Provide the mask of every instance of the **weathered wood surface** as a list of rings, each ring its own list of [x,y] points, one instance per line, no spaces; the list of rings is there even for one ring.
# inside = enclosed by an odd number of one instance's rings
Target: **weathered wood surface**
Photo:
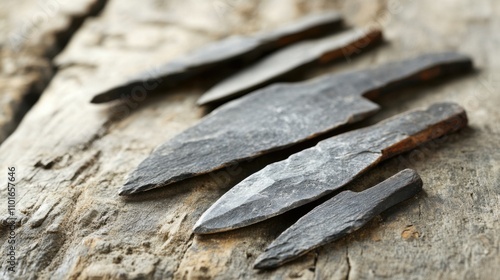
[[[41,2],[25,0],[18,1],[5,1],[0,4],[0,57],[1,61],[0,72],[0,143],[8,137],[45,88],[54,74],[52,59],[63,47],[85,18],[95,14],[100,11],[105,1],[99,0],[81,0],[68,2],[52,0]]]
[[[223,67],[239,61],[241,67],[247,63],[259,58],[263,55],[299,41],[308,39],[332,33],[340,28],[342,21],[339,13],[330,13],[309,15],[297,21],[273,30],[248,36],[231,36],[220,41],[208,44],[199,49],[177,59],[172,60],[160,65],[153,75],[150,70],[140,74],[123,83],[93,97],[91,103],[101,103],[121,98],[126,98],[134,95],[138,89],[145,88],[149,90],[153,88],[152,84],[156,84],[163,89],[174,87],[186,80],[211,71],[216,71]]]
[[[413,149],[426,142],[460,130],[467,125],[467,115],[461,107],[453,103],[436,103],[425,109],[402,113],[375,125],[351,131],[320,141],[317,145],[294,154],[284,160],[271,164],[240,182],[213,204],[201,217],[195,226],[194,232],[201,234],[221,232],[247,226],[276,216],[316,200],[341,188],[382,161]]]
[[[336,240],[360,228],[376,216],[391,207],[416,195],[422,188],[422,181],[418,174],[412,169],[406,169],[374,186],[361,192],[344,191],[318,206],[306,214],[274,240],[257,259],[254,267],[260,269],[267,269],[274,268],[299,257],[312,250]]]
[[[322,76],[316,79],[302,82],[273,84],[222,106],[205,117],[200,122],[161,145],[133,171],[120,191],[120,195],[127,195],[160,187],[246,160],[291,146],[325,134],[344,125],[360,121],[380,110],[378,105],[364,98],[365,95],[376,96],[381,92],[388,92],[449,75],[467,72],[472,69],[472,62],[468,56],[452,52],[441,52],[422,55],[389,63],[364,70]]]
[[[6,204],[6,166],[15,165],[18,169],[18,230],[20,264],[18,278],[60,279],[123,278],[165,278],[322,279],[396,278],[431,279],[495,279],[499,272],[500,212],[500,142],[499,82],[500,62],[498,52],[500,9],[497,1],[384,1],[184,1],[110,1],[100,16],[85,23],[56,62],[60,69],[39,101],[26,116],[18,128],[0,147],[2,189],[0,201]],[[427,106],[433,102],[453,101],[462,105],[468,113],[470,127],[439,142],[434,142],[404,156],[387,161],[350,185],[349,189],[360,190],[381,181],[405,167],[410,167],[418,171],[424,182],[424,192],[413,201],[391,210],[348,237],[321,248],[274,271],[259,273],[252,268],[254,260],[282,231],[295,222],[304,211],[299,211],[236,231],[199,237],[191,234],[192,227],[203,212],[225,192],[250,172],[263,167],[263,160],[257,159],[250,164],[178,183],[176,187],[155,191],[130,199],[120,198],[116,193],[127,175],[158,145],[196,123],[204,113],[194,103],[209,86],[199,82],[177,89],[169,94],[118,105],[95,106],[88,102],[96,91],[113,85],[140,70],[147,70],[159,61],[167,61],[207,43],[231,34],[250,34],[256,31],[279,26],[309,12],[327,9],[338,9],[357,26],[382,23],[389,44],[357,59],[309,74],[313,76],[330,71],[351,70],[432,51],[453,50],[471,55],[480,71],[476,74],[416,91],[407,90],[381,97],[380,104],[385,109],[364,124],[371,124],[409,109]],[[6,229],[2,228],[0,241],[5,251]]]
[[[314,40],[308,40],[296,43],[290,46],[279,50],[267,56],[244,68],[240,71],[226,78],[211,88],[198,99],[197,104],[204,105],[215,102],[219,102],[237,97],[256,89],[272,83],[277,82],[286,75],[303,69],[312,67],[318,64],[330,62],[347,56],[352,49],[358,49],[359,52],[368,50],[382,41],[382,30],[358,29],[345,30],[343,33],[322,37]]]

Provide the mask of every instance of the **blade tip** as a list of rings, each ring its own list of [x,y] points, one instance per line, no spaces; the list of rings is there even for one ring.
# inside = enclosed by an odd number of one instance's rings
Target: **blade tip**
[[[203,234],[203,223],[202,219],[199,219],[195,224],[192,229],[193,233],[198,234]]]
[[[205,234],[205,231],[203,227],[201,226],[199,226],[195,225],[192,230],[194,234],[200,234],[198,235]]]
[[[94,104],[97,104],[109,102],[127,97],[128,95],[124,94],[120,94],[125,91],[126,93],[127,87],[123,86],[119,86],[119,87],[112,88],[101,92],[93,96],[93,97],[90,102]]]
[[[132,179],[124,183],[119,192],[120,196],[136,194],[137,193],[144,192],[157,188],[165,186],[166,184],[149,183],[141,182]]]
[[[126,182],[121,188],[119,191],[118,195],[121,196],[125,196],[134,194],[139,192],[142,191],[142,187],[133,185],[128,182]]]
[[[211,234],[223,232],[227,231],[238,228],[236,227],[231,227],[226,224],[220,224],[220,219],[214,218],[205,218],[202,216],[196,223],[193,228],[193,233],[202,235],[207,234]]]
[[[90,103],[95,104],[99,104],[107,102],[104,100],[106,99],[104,99],[102,94],[100,94],[93,96],[93,97],[90,101]]]
[[[121,189],[120,190],[118,194],[120,196],[126,196],[131,194],[135,192],[134,191],[129,189],[123,188]]]
[[[206,105],[206,102],[204,100],[200,99],[199,98],[196,102],[197,107],[198,106],[202,106]]]
[[[269,258],[266,256],[260,255],[262,256],[258,257],[253,266],[254,269],[263,270],[267,270],[275,268],[280,264],[274,260],[272,259],[274,258]]]
[[[214,100],[210,100],[212,99],[205,97],[207,96],[202,96],[196,101],[196,105],[199,106],[203,106],[208,104],[212,102]]]
[[[207,234],[211,234],[216,233],[221,231],[220,229],[208,227],[204,222],[200,222],[202,223],[197,223],[193,228],[193,233],[201,235]]]

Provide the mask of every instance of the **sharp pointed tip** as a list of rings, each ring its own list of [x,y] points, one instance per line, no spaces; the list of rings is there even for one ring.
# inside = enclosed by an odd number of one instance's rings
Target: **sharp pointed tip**
[[[129,182],[126,182],[121,188],[118,194],[120,195],[118,196],[125,196],[134,194],[142,191],[143,186],[136,186]]]
[[[202,224],[202,217],[200,217],[197,221],[193,227],[192,231],[194,232],[192,233],[198,234],[202,232],[202,228],[201,230]]]
[[[228,231],[235,228],[233,228],[224,224],[221,225],[220,222],[223,220],[219,218],[221,217],[206,218],[202,216],[196,223],[193,228],[193,233],[202,235],[205,234],[211,234],[223,232]]]
[[[205,92],[197,101],[197,105],[201,106],[206,105],[216,104],[221,102],[223,101],[227,101],[227,97],[231,95],[226,94],[222,95],[217,91],[213,91],[212,90]]]
[[[102,100],[102,96],[100,95],[95,95],[90,101],[90,103],[95,104],[100,104],[106,102]]]
[[[134,191],[123,187],[122,187],[119,192],[118,195],[120,196],[124,196],[129,195],[135,192],[132,192]]]
[[[211,228],[205,225],[205,223],[203,222],[198,221],[193,228],[193,233],[201,235],[204,234],[210,234],[219,232],[221,230]]]
[[[258,260],[254,263],[253,267],[254,269],[258,269],[259,270],[265,269],[265,268],[259,260]]]
[[[199,225],[195,225],[192,230],[194,234],[204,234],[205,232],[203,227]]]
[[[112,101],[118,99],[118,97],[114,96],[113,95],[110,91],[95,95],[91,100],[90,103],[95,104],[100,104]]]
[[[104,103],[120,99],[125,97],[127,96],[119,93],[126,91],[124,90],[127,89],[123,87],[119,87],[117,88],[113,88],[99,93],[93,96],[91,100],[90,99],[90,103],[97,104]]]
[[[275,268],[278,266],[278,262],[275,261],[271,258],[269,258],[263,254],[259,256],[254,263],[253,268],[256,269],[263,270],[267,270]]]
[[[127,181],[121,188],[119,192],[119,196],[131,195],[144,192],[161,187],[163,187],[167,185],[168,184],[143,183],[139,183],[132,181]]]
[[[198,107],[199,106],[203,106],[208,104],[209,102],[210,104],[210,100],[208,100],[202,96],[202,97],[199,98],[196,103]]]

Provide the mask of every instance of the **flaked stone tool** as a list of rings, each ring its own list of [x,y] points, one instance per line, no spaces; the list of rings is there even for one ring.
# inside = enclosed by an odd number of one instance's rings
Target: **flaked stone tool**
[[[295,153],[285,160],[276,162],[249,176],[227,192],[204,213],[194,227],[194,232],[200,234],[215,233],[239,228],[265,220],[315,200],[343,187],[364,172],[384,160],[414,148],[421,144],[456,131],[467,125],[467,117],[463,108],[454,103],[437,103],[424,110],[416,110],[397,115],[374,125],[335,136],[319,142],[316,146]]]
[[[344,191],[316,207],[297,221],[266,248],[265,252],[257,258],[254,268],[259,269],[271,269],[297,258],[318,247],[334,241],[360,228],[376,216],[391,207],[414,196],[422,189],[422,180],[414,170],[405,169],[377,185],[359,193]]]
[[[167,89],[173,87],[186,80],[214,69],[237,62],[242,63],[252,61],[266,54],[299,41],[319,37],[340,30],[342,19],[339,13],[332,12],[320,14],[316,14],[304,17],[294,22],[272,31],[258,33],[248,36],[231,36],[219,41],[209,44],[182,57],[171,61],[154,69],[154,71],[146,71],[122,83],[94,96],[91,103],[102,103],[130,96],[136,91],[144,88],[148,89],[154,84],[159,83],[162,89]]]
[[[281,78],[293,72],[296,72],[314,65],[327,63],[346,56],[366,50],[378,43],[382,41],[382,32],[376,29],[360,28],[345,31],[341,33],[318,39],[299,42],[285,48],[279,50],[244,68],[240,71],[220,82],[210,89],[197,101],[198,105],[204,105],[215,102],[225,101],[245,94],[251,91],[277,81]]]
[[[373,98],[379,93],[393,90],[420,82],[471,70],[473,65],[468,57],[457,53],[434,53],[419,56],[415,58],[387,64],[371,69],[323,76],[319,78],[300,83],[280,84],[272,85],[227,103],[218,108],[200,120],[197,124],[174,137],[158,147],[131,173],[120,191],[120,195],[127,195],[160,187],[188,178],[213,171],[235,163],[243,161],[305,141],[349,123],[353,123],[373,114],[381,108],[364,97]]]

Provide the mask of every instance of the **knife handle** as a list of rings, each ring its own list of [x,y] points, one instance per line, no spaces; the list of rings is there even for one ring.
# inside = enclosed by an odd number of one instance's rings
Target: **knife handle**
[[[426,54],[410,59],[391,63],[372,69],[366,70],[366,75],[376,83],[379,83],[386,86],[381,86],[376,90],[366,92],[364,96],[370,99],[376,98],[382,93],[392,91],[415,84],[449,76],[456,75],[468,72],[473,69],[473,63],[470,57],[459,53],[451,52],[445,52],[441,53],[432,53]]]
[[[412,120],[419,125],[413,127],[403,126],[401,132],[407,135],[404,140],[400,141],[393,145],[390,145],[382,149],[382,156],[381,161],[411,150],[422,144],[452,133],[457,131],[467,126],[468,122],[467,114],[463,108],[457,104],[453,103],[435,103],[425,110],[424,113],[417,111],[409,114],[413,114]],[[399,116],[395,116],[378,124],[384,127],[384,123],[388,126],[395,125],[405,121]]]
[[[380,43],[383,39],[383,32],[379,29],[367,29],[365,30],[360,30],[355,32],[362,32],[363,36],[358,35],[357,39],[352,41],[347,45],[341,48],[337,48],[331,51],[325,53],[320,56],[318,60],[318,64],[323,64],[331,62],[338,59],[342,57],[348,58],[353,55],[359,54],[364,49],[368,49]]]

